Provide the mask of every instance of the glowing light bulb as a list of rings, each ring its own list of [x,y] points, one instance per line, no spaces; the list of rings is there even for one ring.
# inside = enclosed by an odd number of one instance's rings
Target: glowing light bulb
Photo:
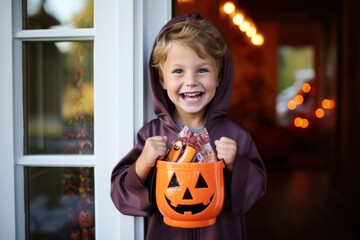
[[[246,32],[247,30],[250,26],[249,22],[245,20],[239,25],[239,29],[243,32]]]
[[[255,34],[251,39],[251,41],[254,45],[259,46],[263,45],[264,41],[264,37],[260,34]]]
[[[317,118],[323,118],[325,114],[324,110],[322,108],[318,108],[317,110],[316,108],[315,115]]]
[[[233,22],[235,25],[239,25],[244,21],[244,17],[241,13],[237,13],[233,18]]]
[[[229,15],[230,14],[234,12],[235,11],[235,7],[234,3],[230,2],[226,2],[223,7],[224,12]]]
[[[309,121],[308,120],[304,118],[305,119],[302,119],[301,129],[302,128],[307,128],[309,125]]]
[[[304,99],[302,95],[296,95],[294,99],[294,101],[295,101],[297,105],[299,105],[303,103]]]
[[[288,109],[290,110],[294,110],[295,109],[297,105],[295,101],[294,100],[290,100],[288,103]]]
[[[306,93],[310,92],[311,88],[311,85],[308,83],[304,83],[302,86],[302,90],[305,94]]]
[[[251,37],[255,36],[255,35],[257,31],[255,27],[254,26],[250,26],[248,30],[246,31],[246,35],[251,38]]]
[[[330,109],[332,104],[331,105],[331,101],[328,99],[323,99],[322,102],[322,107],[325,109]]]

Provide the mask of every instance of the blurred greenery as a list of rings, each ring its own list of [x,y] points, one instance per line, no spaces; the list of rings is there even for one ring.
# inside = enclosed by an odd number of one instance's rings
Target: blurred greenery
[[[279,48],[279,72],[278,91],[279,93],[286,88],[294,84],[294,72],[299,69],[314,69],[314,52],[313,47],[309,46],[296,46],[284,45]]]

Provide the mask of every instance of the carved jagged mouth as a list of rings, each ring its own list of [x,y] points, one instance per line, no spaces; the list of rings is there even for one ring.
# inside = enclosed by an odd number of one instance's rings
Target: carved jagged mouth
[[[201,212],[203,211],[209,206],[213,199],[214,195],[212,195],[209,203],[205,205],[202,203],[195,204],[189,205],[178,204],[177,208],[171,205],[171,201],[165,196],[165,198],[168,204],[174,211],[178,213],[183,214],[186,212],[191,212],[192,214],[196,214]]]

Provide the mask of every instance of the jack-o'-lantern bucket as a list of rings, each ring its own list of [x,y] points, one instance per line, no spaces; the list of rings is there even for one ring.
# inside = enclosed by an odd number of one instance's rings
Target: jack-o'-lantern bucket
[[[185,228],[193,228],[209,226],[216,222],[216,218],[223,206],[224,200],[224,180],[223,173],[224,161],[208,162],[181,163],[164,161],[157,161],[156,184],[156,202],[159,210],[163,216],[164,222],[170,226]]]

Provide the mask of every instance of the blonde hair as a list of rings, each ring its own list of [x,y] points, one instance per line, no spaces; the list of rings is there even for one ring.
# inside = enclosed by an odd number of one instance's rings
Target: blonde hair
[[[160,81],[163,81],[162,67],[167,58],[167,55],[171,47],[171,43],[177,42],[193,49],[197,53],[199,57],[203,58],[206,54],[214,58],[219,72],[219,78],[222,71],[223,65],[223,58],[226,52],[227,48],[218,30],[208,22],[204,20],[187,19],[187,20],[173,24],[169,27],[164,29],[160,32],[156,41],[156,45],[154,48],[152,56],[152,66],[158,69]]]

